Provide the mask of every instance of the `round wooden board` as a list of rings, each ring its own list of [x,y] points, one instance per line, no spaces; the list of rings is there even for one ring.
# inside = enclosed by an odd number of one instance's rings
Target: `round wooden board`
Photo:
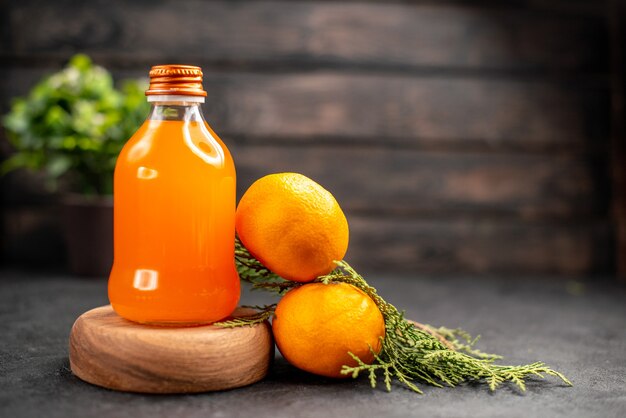
[[[147,393],[188,393],[221,390],[245,386],[261,380],[268,372],[274,353],[274,346],[270,325],[266,322],[252,326],[232,328],[222,328],[212,325],[179,328],[150,326],[130,322],[118,316],[109,305],[91,310],[81,315],[73,325],[69,340],[70,363],[72,372],[81,379],[93,384],[116,390]],[[232,314],[239,317],[256,313],[250,309],[239,308]]]

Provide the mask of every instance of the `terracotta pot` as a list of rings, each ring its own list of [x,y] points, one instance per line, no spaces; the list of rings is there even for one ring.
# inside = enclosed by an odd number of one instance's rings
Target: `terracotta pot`
[[[70,271],[75,274],[85,276],[108,276],[112,267],[113,255],[113,197],[93,197],[78,195],[66,195],[61,201],[62,219]]]

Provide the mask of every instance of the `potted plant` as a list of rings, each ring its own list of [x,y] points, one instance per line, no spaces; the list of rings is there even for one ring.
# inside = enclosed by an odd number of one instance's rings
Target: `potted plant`
[[[21,167],[43,173],[48,190],[59,195],[70,268],[75,273],[85,275],[108,275],[112,259],[112,197],[113,173],[117,156],[124,144],[141,124],[149,109],[144,97],[145,81],[129,80],[124,82],[119,90],[115,88],[112,77],[106,69],[96,65],[85,55],[75,55],[64,69],[45,78],[36,84],[26,97],[14,99],[10,110],[3,121],[15,153],[1,164],[2,174]]]

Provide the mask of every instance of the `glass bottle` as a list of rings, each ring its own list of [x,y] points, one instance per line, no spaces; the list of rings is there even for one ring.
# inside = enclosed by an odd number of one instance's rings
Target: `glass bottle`
[[[204,102],[206,94],[202,87],[202,73],[199,67],[183,65],[162,65],[153,67],[150,72],[150,87],[146,92],[147,100],[153,104],[148,118],[125,145],[117,160],[114,178],[114,260],[108,287],[110,303],[119,315],[135,322],[165,325],[200,324],[214,322],[230,315],[238,303],[240,292],[239,280],[234,263],[234,229],[236,175],[233,161],[228,149],[205,121],[200,106]]]

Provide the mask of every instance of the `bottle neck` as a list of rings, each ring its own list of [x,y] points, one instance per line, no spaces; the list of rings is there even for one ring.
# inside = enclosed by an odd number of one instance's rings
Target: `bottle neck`
[[[204,119],[200,105],[201,103],[197,98],[189,96],[159,96],[157,100],[148,100],[153,103],[147,120],[170,121],[203,122]]]

